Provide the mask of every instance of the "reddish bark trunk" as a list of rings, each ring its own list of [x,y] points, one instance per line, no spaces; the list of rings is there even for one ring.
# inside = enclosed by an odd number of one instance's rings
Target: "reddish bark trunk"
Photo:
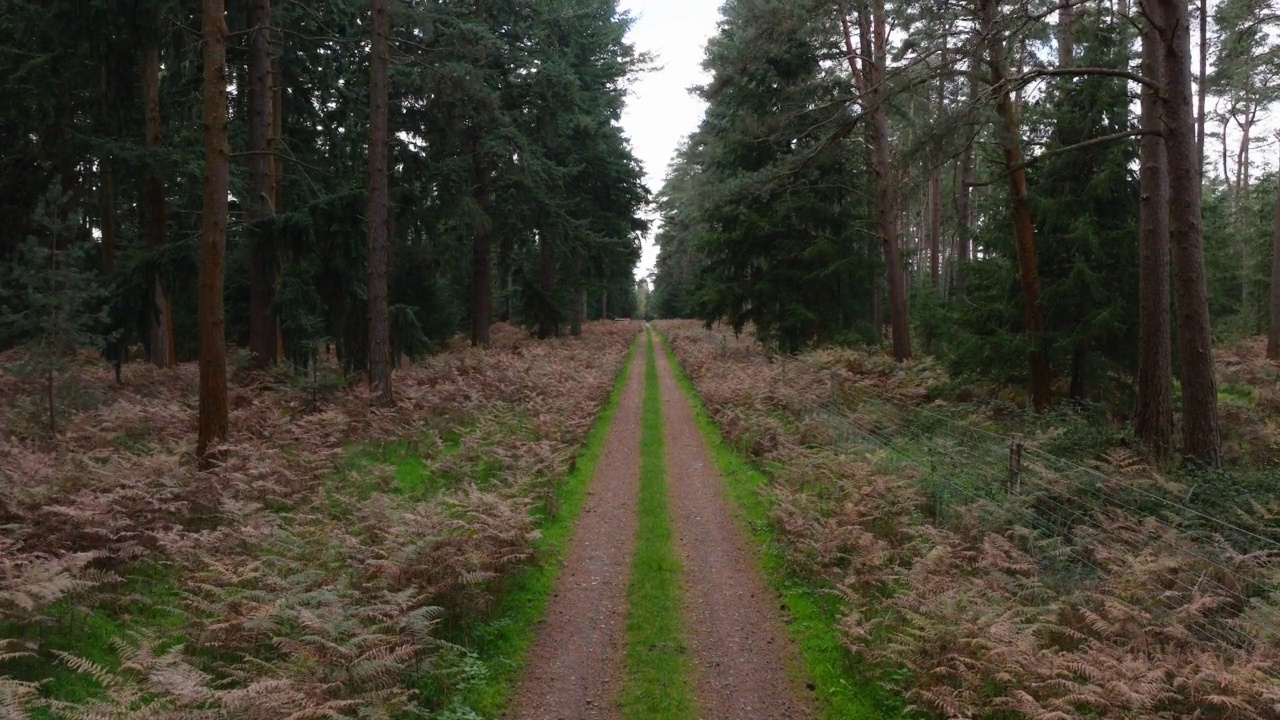
[[[1201,172],[1196,143],[1196,123],[1192,92],[1189,9],[1187,0],[1145,0],[1144,5],[1159,7],[1164,81],[1164,129],[1168,164],[1171,242],[1178,351],[1183,404],[1183,452],[1186,457],[1213,467],[1220,467],[1220,438],[1205,267],[1201,207]]]
[[[489,206],[489,188],[488,173],[482,158],[479,139],[477,137],[473,142],[474,198],[481,212],[480,226],[475,231],[472,241],[472,324],[471,341],[474,346],[488,347],[490,342],[490,326],[492,311],[493,284],[490,231],[488,214]]]
[[[249,348],[258,366],[265,367],[277,363],[278,337],[279,333],[275,297],[280,275],[278,258],[267,223],[274,213],[271,151],[272,100],[269,26],[271,9],[270,0],[253,0],[250,21],[251,28],[248,70],[248,139],[250,182],[248,209],[251,226],[250,281],[250,325]]]
[[[1166,459],[1171,452],[1173,439],[1172,378],[1169,271],[1168,186],[1165,139],[1157,135],[1143,135],[1140,145],[1139,329],[1138,381],[1135,430],[1138,438],[1156,459]],[[1163,84],[1160,33],[1150,22],[1159,22],[1158,17],[1151,17],[1142,28],[1142,75]],[[1161,103],[1158,90],[1144,85],[1141,89],[1141,125],[1144,130],[1158,132],[1162,130]]]
[[[1029,389],[1033,405],[1037,411],[1043,411],[1051,404],[1051,373],[1044,345],[1044,323],[1040,300],[1040,287],[1035,251],[1034,230],[1027,194],[1027,183],[1017,113],[1006,79],[1004,42],[996,30],[996,0],[983,0],[984,29],[988,37],[988,59],[1000,122],[997,131],[1008,176],[1010,209],[1019,271],[1019,280],[1024,303],[1023,324],[1030,345],[1029,358]]]
[[[1268,334],[1267,357],[1274,361],[1280,362],[1280,177],[1277,177],[1277,202],[1274,217],[1272,269],[1269,308],[1269,325]]]
[[[1203,174],[1205,155],[1206,90],[1206,82],[1208,59],[1208,0],[1200,0],[1199,9],[1199,62],[1198,87],[1197,132],[1196,138],[1200,172]]]
[[[859,4],[858,23],[862,54],[860,94],[863,111],[870,114],[867,133],[872,152],[872,170],[875,177],[877,212],[889,299],[892,353],[896,360],[903,361],[912,357],[907,297],[901,254],[898,211],[890,156],[888,114],[884,99],[884,73],[887,60],[887,29],[883,0],[874,0],[872,9],[864,0]],[[842,17],[849,60],[852,67],[855,55],[846,18]],[[854,75],[858,76],[858,69],[853,66]]]
[[[371,45],[369,175],[369,275],[368,298],[369,346],[369,378],[371,388],[378,392],[381,404],[392,405],[393,399],[389,365],[388,248],[389,199],[388,154],[388,55],[389,17],[386,0],[370,0],[372,41]]]
[[[539,235],[539,285],[544,305],[539,320],[538,335],[539,339],[546,339],[558,333],[558,329],[551,317],[554,289],[554,258],[548,233],[542,231]]]
[[[280,66],[279,59],[274,53],[270,61],[271,105],[271,130],[269,140],[269,147],[271,151],[269,158],[269,181],[271,202],[274,212],[279,213],[281,209],[281,179],[283,171],[283,160],[280,154],[282,144],[283,122],[283,93],[280,77]],[[283,329],[278,307],[274,315],[277,332],[277,358],[283,357],[284,353]],[[275,287],[278,293],[280,275],[283,267],[282,251],[278,246],[275,250],[275,264],[277,281]]]
[[[157,271],[151,278],[152,305],[149,314],[151,362],[162,368],[173,367],[176,363],[173,329],[172,305],[162,277]],[[160,96],[160,57],[158,44],[153,42],[146,48],[142,76],[144,115],[144,146],[151,154],[160,149],[162,138],[162,126]],[[148,250],[154,253],[164,246],[166,239],[166,216],[164,183],[159,173],[153,168],[145,179],[142,194],[142,232]]]
[[[929,183],[930,213],[929,222],[929,246],[930,278],[932,289],[937,293],[940,287],[941,245],[941,169],[936,167],[931,172]]]
[[[283,160],[280,154],[283,126],[283,91],[280,78],[279,58],[273,56],[270,60],[271,126],[268,144],[271,152],[269,156],[269,178],[271,203],[276,212],[280,212],[281,204],[280,188],[283,169]]]
[[[229,147],[227,129],[226,45],[228,36],[224,0],[203,0],[202,36],[203,40],[203,89],[204,157],[205,167],[200,255],[198,308],[200,371],[199,427],[197,455],[204,459],[210,443],[225,439],[228,431],[228,399],[223,295],[225,242],[228,212],[229,172]]]

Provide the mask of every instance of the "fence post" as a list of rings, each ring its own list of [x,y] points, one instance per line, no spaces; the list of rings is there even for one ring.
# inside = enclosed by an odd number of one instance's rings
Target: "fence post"
[[[1008,492],[1015,495],[1020,493],[1021,469],[1023,444],[1018,435],[1011,436],[1009,447],[1009,471]]]

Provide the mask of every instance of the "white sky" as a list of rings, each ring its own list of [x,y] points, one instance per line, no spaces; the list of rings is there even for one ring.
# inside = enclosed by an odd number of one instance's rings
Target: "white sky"
[[[704,83],[707,78],[701,67],[706,41],[715,34],[721,0],[621,0],[622,9],[630,12],[636,20],[628,37],[638,51],[650,53],[654,59],[654,69],[640,76],[632,85],[622,119],[622,126],[631,140],[633,152],[643,163],[648,188],[655,193],[661,188],[669,164],[681,140],[695,130],[702,117],[705,103],[688,92],[689,87]],[[647,277],[656,262],[657,249],[652,240],[656,225],[644,241],[642,258],[636,272],[637,279]]]

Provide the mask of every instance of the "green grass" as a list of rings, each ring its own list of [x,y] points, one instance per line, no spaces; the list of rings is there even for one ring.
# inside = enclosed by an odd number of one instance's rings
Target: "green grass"
[[[444,716],[498,718],[506,705],[515,677],[522,667],[533,638],[535,624],[542,616],[555,585],[577,516],[587,496],[588,488],[628,377],[637,340],[626,360],[612,391],[577,456],[574,468],[555,488],[558,510],[555,514],[542,513],[539,519],[541,535],[536,551],[537,562],[508,579],[487,620],[459,629],[450,640],[460,646],[441,664],[447,667],[424,678],[422,691],[429,699],[445,689],[456,699]]]
[[[681,368],[668,343],[663,344],[678,383],[693,408],[696,423],[705,437],[730,498],[757,545],[763,547],[762,564],[768,582],[781,596],[783,605],[790,615],[788,630],[797,642],[804,671],[820,704],[823,716],[832,720],[847,720],[897,718],[905,716],[901,697],[864,677],[865,668],[843,647],[837,625],[842,605],[838,597],[807,579],[796,576],[788,570],[774,530],[768,521],[769,505],[759,490],[768,480],[727,441],[707,412],[696,390]]]
[[[41,609],[44,622],[0,623],[0,638],[36,641],[40,649],[32,655],[18,657],[0,664],[0,672],[21,680],[43,681],[42,695],[62,702],[81,702],[100,695],[102,687],[88,674],[76,672],[59,659],[56,653],[64,653],[85,659],[108,668],[119,667],[119,657],[113,641],[127,639],[132,632],[144,630],[153,636],[178,641],[176,634],[183,621],[182,615],[174,609],[181,598],[173,571],[159,564],[146,563],[134,568],[123,582],[112,588],[112,594],[129,600],[117,606],[86,606],[82,597],[67,597]]]
[[[395,485],[386,489],[413,499],[426,499],[457,484],[459,478],[431,473],[425,458],[423,444],[415,440],[396,440],[376,443],[354,445],[347,448],[341,480],[353,484],[341,489],[343,494],[363,498],[382,488],[369,471],[373,465],[391,466]],[[460,451],[462,440],[466,433],[464,429],[447,434],[437,452],[438,456],[448,456]],[[482,486],[490,479],[493,468],[482,461],[469,479]]]
[[[646,330],[645,380],[641,421],[638,527],[632,573],[628,588],[627,642],[625,678],[621,701],[623,718],[643,720],[696,718],[691,683],[691,662],[682,638],[680,564],[674,549],[674,537],[668,513],[661,402],[652,337]]]
[[[1254,390],[1251,386],[1241,383],[1224,383],[1218,387],[1218,398],[1220,402],[1252,408],[1256,403]]]

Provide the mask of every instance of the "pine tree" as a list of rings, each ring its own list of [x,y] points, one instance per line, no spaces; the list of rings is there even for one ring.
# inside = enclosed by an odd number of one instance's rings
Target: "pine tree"
[[[204,459],[211,443],[227,439],[229,420],[224,305],[223,296],[225,247],[227,228],[230,155],[228,137],[226,54],[228,31],[223,0],[203,0],[202,28],[203,58],[204,187],[200,249],[199,306],[200,392],[197,455]]]
[[[1156,5],[1145,7],[1148,14],[1141,24],[1142,74],[1156,84],[1141,87],[1141,126],[1148,134],[1141,138],[1139,173],[1141,188],[1139,251],[1140,296],[1139,313],[1139,344],[1135,432],[1148,450],[1158,459],[1166,458],[1172,450],[1173,432],[1171,333],[1169,298],[1169,208],[1166,145],[1162,132],[1162,103],[1158,89],[1164,84],[1163,57],[1160,51],[1159,20]]]
[[[389,216],[388,211],[388,75],[389,53],[388,41],[390,22],[386,0],[370,0],[371,23],[370,70],[370,130],[368,150],[369,197],[368,216],[368,266],[369,380],[370,388],[378,393],[380,402],[386,405],[393,403],[390,367],[389,312],[387,290]]]
[[[250,183],[248,200],[251,244],[249,289],[250,295],[249,348],[259,366],[273,365],[277,360],[279,331],[275,297],[280,275],[278,254],[273,246],[269,223],[275,212],[275,198],[270,140],[273,121],[271,54],[270,46],[271,0],[253,0],[250,9],[249,61],[248,66],[248,143]]]
[[[68,192],[64,193],[56,181],[39,200],[31,223],[38,235],[29,236],[0,276],[0,338],[7,337],[20,342],[26,349],[21,365],[25,371],[43,380],[49,436],[54,437],[58,431],[57,398],[59,377],[74,363],[78,349],[100,346],[104,339],[97,333],[106,321],[106,292],[99,282],[90,259],[96,251],[92,244],[75,238],[83,221]]]
[[[1221,460],[1221,448],[1205,268],[1199,161],[1197,157],[1195,120],[1191,92],[1189,13],[1187,0],[1146,0],[1143,5],[1159,18],[1160,50],[1164,77],[1162,88],[1164,136],[1167,150],[1173,277],[1182,398],[1183,455],[1211,467],[1219,467]]]

